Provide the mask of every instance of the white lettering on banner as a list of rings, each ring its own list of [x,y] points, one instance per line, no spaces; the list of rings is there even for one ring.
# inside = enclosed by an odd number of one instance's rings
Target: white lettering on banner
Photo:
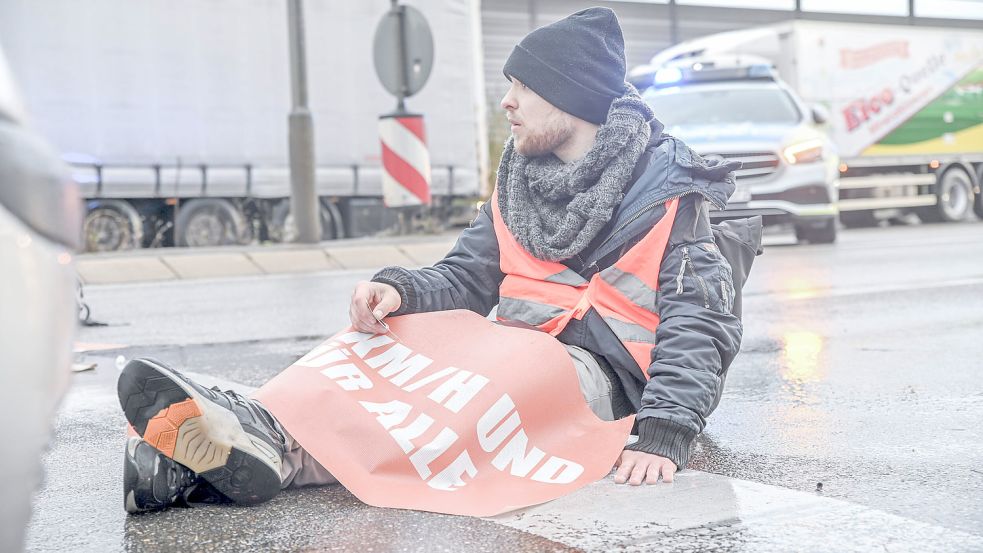
[[[416,353],[388,336],[351,332],[339,336],[313,350],[296,364],[312,368],[325,367],[319,372],[350,392],[371,389],[375,383],[371,377],[355,364],[357,358],[404,392],[412,393],[439,382],[426,397],[454,413],[458,413],[481,393],[490,381],[488,377],[455,367],[448,367],[416,379],[422,371],[432,364],[432,359]],[[459,447],[454,460],[442,468],[430,467],[436,460],[446,454],[458,440],[458,433],[445,426],[426,444],[418,447],[413,443],[433,428],[436,419],[426,413],[418,413],[411,423],[406,424],[415,405],[393,399],[387,402],[358,401],[360,405],[373,415],[404,453],[420,477],[434,490],[454,491],[466,485],[465,478],[472,479],[478,474],[478,469],[467,449]],[[484,452],[494,454],[490,464],[499,471],[549,484],[569,484],[581,476],[585,469],[579,463],[549,455],[540,448],[531,445],[514,402],[508,394],[503,395],[477,419],[475,428],[478,444]],[[366,359],[368,353],[380,348],[386,349]]]
[[[340,343],[345,344],[354,344],[368,339],[376,335],[354,331],[348,333],[342,334],[335,337],[329,342],[330,345],[335,346]]]
[[[372,382],[355,364],[348,363],[334,365],[321,370],[320,373],[335,381],[342,388],[347,391],[370,389],[374,386]]]
[[[512,432],[520,426],[520,419],[518,413],[514,411],[515,406],[508,393],[504,395],[479,418],[476,427],[479,444],[485,452],[491,452],[498,448]]]
[[[337,344],[331,343],[326,343],[318,346],[294,364],[309,368],[319,368],[331,363],[336,363],[343,360],[347,357],[348,353],[343,350],[337,349]]]
[[[301,366],[310,367],[310,362],[314,359],[322,355],[326,352],[335,350],[335,345],[329,342],[321,343],[294,363]]]
[[[507,444],[503,447],[492,461],[492,465],[500,471],[504,471],[506,466],[511,465],[510,473],[515,476],[525,477],[545,456],[545,452],[535,446],[527,453],[528,437],[522,428]]]
[[[399,343],[377,355],[366,360],[367,364],[374,369],[378,369],[380,375],[388,379],[396,385],[401,386],[405,384],[433,362],[432,360],[420,354],[414,355],[410,358],[412,351],[404,345]]]
[[[431,487],[443,491],[453,491],[466,485],[462,477],[465,473],[472,478],[476,476],[477,470],[467,450],[465,450],[449,465],[426,483]]]
[[[466,370],[461,370],[439,386],[427,396],[432,400],[455,413],[468,404],[490,380],[482,375],[478,375]]]
[[[367,353],[372,350],[386,345],[394,343],[394,340],[385,335],[378,335],[371,338],[357,342],[352,345],[352,351],[360,358],[364,359]]]
[[[504,395],[480,417],[476,426],[479,445],[487,452],[491,452],[498,448],[513,431],[520,427],[521,419],[509,394]],[[528,438],[524,430],[520,430],[491,462],[497,469],[502,470],[511,462],[511,474],[524,477],[545,455],[543,451],[534,447],[527,456],[525,452]],[[549,483],[568,483],[577,479],[583,472],[583,466],[574,462],[551,455],[532,477],[533,480]]]
[[[448,367],[420,379],[415,382],[402,387],[402,389],[408,392],[414,392],[425,386],[461,370],[455,367]]]
[[[546,483],[555,484],[567,484],[573,482],[583,473],[584,469],[582,465],[552,455],[536,472],[532,477],[533,480]]]
[[[390,434],[405,453],[410,453],[414,448],[412,441],[420,437],[432,426],[434,419],[425,414],[420,414],[413,422],[405,427],[398,428],[390,430]]]
[[[405,421],[412,408],[409,404],[395,400],[385,403],[379,403],[364,401],[359,402],[363,407],[371,413],[377,414],[377,421],[387,430]]]
[[[430,476],[432,472],[429,465],[448,450],[455,443],[459,436],[451,429],[445,427],[432,441],[421,447],[409,457],[410,461],[421,477],[425,480]]]

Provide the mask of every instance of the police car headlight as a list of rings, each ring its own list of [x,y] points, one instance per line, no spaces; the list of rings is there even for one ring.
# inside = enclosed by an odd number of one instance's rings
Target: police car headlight
[[[820,139],[813,139],[791,145],[785,148],[782,153],[782,157],[790,164],[797,164],[821,161],[823,158],[823,141]]]

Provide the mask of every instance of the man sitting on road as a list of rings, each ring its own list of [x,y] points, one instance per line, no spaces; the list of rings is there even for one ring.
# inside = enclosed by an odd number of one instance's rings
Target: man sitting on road
[[[710,163],[669,135],[625,77],[624,41],[619,23],[612,10],[593,7],[531,32],[514,48],[503,69],[511,85],[501,104],[512,127],[499,167],[495,193],[443,261],[418,271],[389,266],[355,288],[350,307],[351,324],[361,332],[384,333],[386,316],[464,308],[486,316],[497,304],[499,320],[537,328],[556,336],[570,354],[586,401],[597,417],[610,421],[636,413],[637,441],[624,447],[614,481],[631,484],[671,482],[676,471],[687,464],[692,444],[719,401],[726,372],[739,349],[742,331],[739,315],[740,288],[760,241],[760,227],[734,225],[726,235],[738,239],[729,245],[715,239],[708,218],[708,203],[722,209],[733,190],[733,162]],[[119,381],[120,401],[130,423],[141,437],[158,444],[160,428],[200,424],[192,452],[164,454],[139,437],[129,439],[126,457],[126,509],[132,512],[163,508],[174,502],[227,498],[240,503],[260,503],[287,486],[334,483],[334,478],[304,450],[259,402],[228,392],[206,389],[154,360],[140,359],[128,363]],[[732,266],[721,252],[730,246],[742,251]]]

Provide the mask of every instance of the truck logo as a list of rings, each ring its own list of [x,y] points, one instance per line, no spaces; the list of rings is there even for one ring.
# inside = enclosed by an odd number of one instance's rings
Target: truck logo
[[[913,71],[909,73],[902,74],[898,82],[898,93],[903,101],[897,107],[897,111],[906,109],[910,105],[926,96],[931,90],[924,85],[927,79],[945,67],[946,59],[944,55],[938,54],[929,57]],[[861,125],[866,123],[895,102],[897,94],[889,87],[872,97],[864,99],[855,100],[847,105],[843,110],[847,131],[852,132]],[[872,132],[884,123],[870,127]]]
[[[895,98],[893,91],[889,88],[885,88],[881,92],[870,98],[856,100],[847,105],[843,110],[843,114],[848,131],[853,131],[862,124],[867,122],[884,108],[893,104]]]
[[[889,41],[865,48],[856,50],[848,49],[840,49],[840,67],[847,69],[859,69],[889,58],[895,58],[906,59],[910,57],[908,41]]]

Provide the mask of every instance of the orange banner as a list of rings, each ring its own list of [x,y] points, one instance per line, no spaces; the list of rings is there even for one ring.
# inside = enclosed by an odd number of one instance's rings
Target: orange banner
[[[633,418],[612,422],[601,422],[585,404],[571,359],[558,340],[542,332],[499,325],[468,311],[443,311],[390,318],[391,332],[381,336],[347,330],[329,339],[263,386],[254,396],[265,404],[297,441],[359,499],[373,506],[404,508],[463,515],[489,516],[555,499],[607,475],[624,446]]]

